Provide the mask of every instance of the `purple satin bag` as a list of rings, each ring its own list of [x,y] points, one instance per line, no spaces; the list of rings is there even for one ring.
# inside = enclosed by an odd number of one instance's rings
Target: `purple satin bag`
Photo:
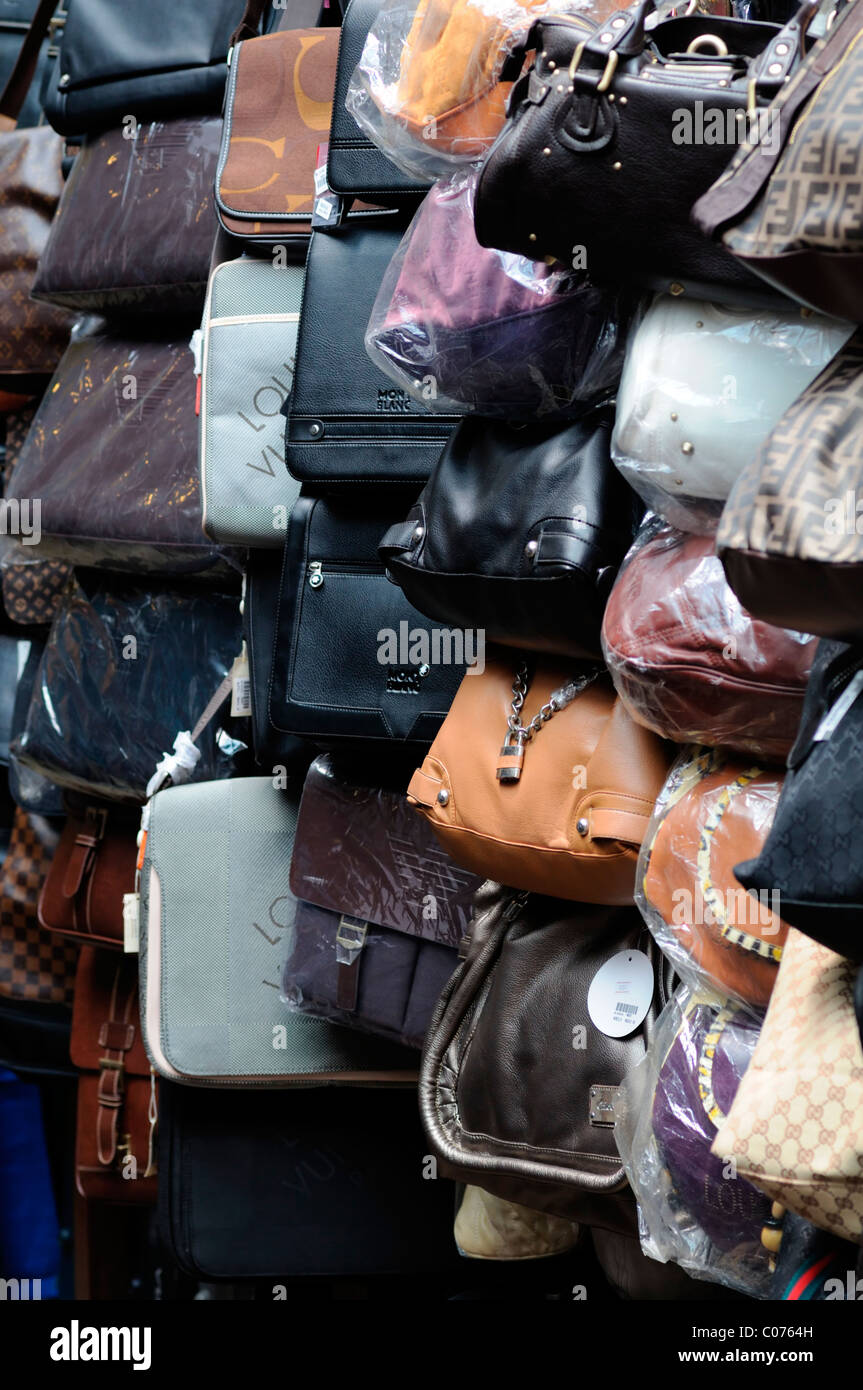
[[[619,379],[627,311],[619,297],[590,287],[582,273],[481,247],[474,234],[473,213],[476,173],[441,180],[431,188],[402,241],[381,284],[365,337],[367,352],[378,367],[431,411],[459,409],[514,418],[556,413],[613,391]]]

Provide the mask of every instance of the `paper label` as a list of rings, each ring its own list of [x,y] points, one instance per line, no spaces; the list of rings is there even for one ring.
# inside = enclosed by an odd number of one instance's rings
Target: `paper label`
[[[125,893],[123,900],[124,953],[138,953],[139,949],[140,903],[140,897],[138,893]]]
[[[854,676],[828,713],[822,719],[813,736],[813,742],[822,741],[830,737],[863,690],[863,670],[859,670]]]
[[[250,674],[248,657],[244,643],[242,654],[233,663],[231,674],[232,684],[231,717],[247,717],[252,715]]]
[[[598,970],[590,985],[587,1002],[588,1012],[595,1027],[607,1036],[616,1038],[628,1036],[644,1021],[650,1007],[654,991],[654,970],[650,960],[642,951],[626,950],[616,954]]]

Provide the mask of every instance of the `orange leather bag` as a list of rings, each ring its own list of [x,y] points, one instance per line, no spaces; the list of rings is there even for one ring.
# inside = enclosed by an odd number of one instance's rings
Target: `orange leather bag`
[[[778,896],[767,901],[745,891],[734,875],[734,865],[759,855],[772,822],[783,781],[783,773],[732,760],[719,750],[695,749],[676,766],[657,808],[657,820],[645,843],[637,900],[660,946],[683,974],[689,965],[719,991],[758,1007],[765,1007],[772,992],[788,928],[778,915]]]
[[[508,734],[518,659],[509,654],[489,660],[483,672],[467,674],[422,767],[415,772],[408,788],[408,802],[428,818],[445,850],[461,866],[514,888],[589,903],[620,905],[632,902],[638,851],[671,761],[666,743],[630,719],[604,670],[543,721],[518,753],[518,740]],[[570,666],[542,662],[528,682],[519,718],[525,729],[579,673]]]

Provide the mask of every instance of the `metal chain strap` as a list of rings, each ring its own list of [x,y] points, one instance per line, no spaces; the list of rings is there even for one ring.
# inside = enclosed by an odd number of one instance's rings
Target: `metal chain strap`
[[[528,692],[528,664],[525,660],[519,668],[512,684],[513,697],[510,714],[507,721],[508,730],[520,744],[527,743],[553,715],[570,703],[572,699],[596,679],[602,668],[598,666],[553,693],[549,699],[527,725],[523,725],[520,720],[521,711]]]

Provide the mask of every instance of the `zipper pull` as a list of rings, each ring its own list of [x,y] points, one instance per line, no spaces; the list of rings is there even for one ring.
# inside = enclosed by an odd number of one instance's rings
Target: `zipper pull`
[[[322,562],[314,561],[308,563],[308,585],[314,589],[318,589],[323,586],[324,581],[324,577],[322,573]]]

